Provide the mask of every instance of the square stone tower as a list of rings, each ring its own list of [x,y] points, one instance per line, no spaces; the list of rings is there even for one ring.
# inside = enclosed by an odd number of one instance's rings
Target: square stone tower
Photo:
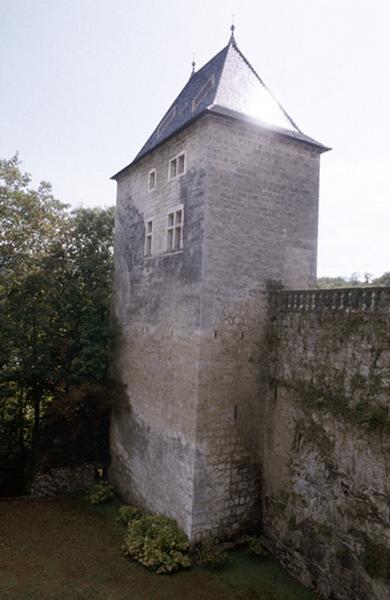
[[[118,182],[115,255],[115,310],[124,336],[117,364],[118,377],[127,387],[127,400],[113,410],[111,434],[112,462],[110,476],[126,499],[144,509],[173,517],[193,541],[207,535],[228,536],[259,520],[263,431],[263,402],[268,358],[264,354],[266,294],[270,284],[304,289],[313,285],[316,274],[319,172],[319,157],[327,148],[302,133],[267,88],[237,46],[233,33],[227,46],[191,77],[135,159],[113,177]]]

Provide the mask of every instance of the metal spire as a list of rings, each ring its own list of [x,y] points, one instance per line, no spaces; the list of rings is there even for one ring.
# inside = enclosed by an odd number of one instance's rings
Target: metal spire
[[[192,71],[190,77],[192,77],[195,73],[196,72],[195,69],[196,65],[195,58],[195,54],[193,54],[193,59],[191,65],[192,63]]]
[[[234,21],[234,15],[232,15],[232,23],[230,28],[231,32],[230,40],[229,43],[234,44],[236,43],[234,35],[235,28]]]

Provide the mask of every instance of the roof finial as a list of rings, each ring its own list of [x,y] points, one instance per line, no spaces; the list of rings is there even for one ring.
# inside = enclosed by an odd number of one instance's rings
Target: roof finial
[[[192,63],[192,70],[190,78],[191,77],[195,74],[196,61],[195,63],[195,52],[193,55],[193,59],[191,65]]]
[[[230,29],[231,30],[230,43],[234,44],[236,43],[235,40],[234,33],[235,29],[234,20],[235,16],[233,13],[232,18],[232,23]]]

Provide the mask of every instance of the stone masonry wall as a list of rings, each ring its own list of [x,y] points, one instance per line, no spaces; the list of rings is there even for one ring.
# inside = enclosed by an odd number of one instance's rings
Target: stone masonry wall
[[[263,523],[265,532],[273,541],[275,553],[293,574],[306,584],[315,587],[322,597],[343,600],[388,600],[390,594],[390,288],[276,293],[271,302],[271,325],[268,335],[272,360],[270,379],[271,390],[267,401],[263,464]]]
[[[202,123],[197,123],[189,130],[185,130],[137,163],[118,179],[115,255],[115,309],[121,328],[123,339],[116,366],[119,379],[127,386],[128,398],[121,406],[115,407],[112,418],[111,443],[112,462],[110,475],[124,498],[148,511],[162,513],[174,518],[189,536],[191,531],[197,397],[200,310],[206,181],[205,158],[202,149],[205,143]],[[181,205],[184,211],[183,250],[168,253],[166,249],[168,212]],[[169,159],[186,150],[186,173],[172,180],[168,179]],[[151,257],[144,256],[145,222],[153,219],[153,252]],[[148,191],[148,175],[151,169],[156,169],[156,188]]]
[[[270,284],[307,287],[313,283],[316,273],[319,166],[319,153],[307,146],[250,124],[212,115],[208,120],[207,151],[207,201],[205,217],[205,233],[199,364],[199,394],[197,420],[193,528],[193,537],[197,538],[209,532],[224,537],[243,529],[259,521],[262,435],[266,373],[268,362],[265,334],[267,289]]]
[[[193,542],[208,535],[229,536],[259,521],[264,399],[267,393],[268,350],[265,337],[267,314],[267,291],[270,285],[310,286],[315,279],[318,211],[319,153],[314,148],[257,126],[209,113],[173,137],[119,176],[115,252],[115,307],[124,338],[117,364],[118,377],[128,388],[128,400],[114,409],[111,432],[112,463],[110,476],[125,498],[148,511],[163,513],[175,518]],[[184,246],[181,252],[165,252],[167,214],[178,204],[184,209]],[[169,159],[181,152],[186,152],[187,172],[173,181],[168,180]],[[153,257],[144,257],[145,222],[153,219]],[[157,188],[149,193],[147,188],[148,172],[156,168]]]

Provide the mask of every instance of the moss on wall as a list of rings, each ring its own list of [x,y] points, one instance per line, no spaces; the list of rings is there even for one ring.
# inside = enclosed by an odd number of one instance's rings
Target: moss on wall
[[[380,405],[375,405],[373,402],[375,398],[371,390],[366,400],[362,399],[355,404],[353,402],[353,397],[350,393],[346,393],[342,386],[335,384],[334,385],[319,382],[315,383],[310,381],[298,380],[289,381],[277,380],[277,384],[283,386],[287,389],[293,392],[294,396],[300,403],[302,407],[309,410],[316,409],[330,413],[335,417],[341,417],[351,424],[361,428],[367,432],[372,432],[381,435],[386,435],[390,434],[390,416],[388,407]]]
[[[274,542],[277,555],[296,577],[317,589],[320,597],[336,597],[341,600],[381,600],[390,597],[390,527],[388,517],[388,501],[390,490],[390,312],[379,314],[366,310],[356,311],[321,309],[309,310],[316,303],[309,298],[302,309],[298,301],[274,314],[267,336],[271,366],[269,375],[270,391],[267,403],[263,486],[265,531]]]
[[[365,546],[362,555],[362,560],[367,573],[372,577],[376,579],[382,579],[390,581],[390,549],[381,544],[370,541],[368,541]]]
[[[271,379],[273,386],[281,385],[290,390],[303,406],[309,409],[318,409],[331,414],[367,431],[386,435],[390,433],[390,321],[387,315],[380,315],[363,313],[331,313],[308,313],[280,314],[274,317],[267,333],[267,340],[270,352],[273,357]]]

